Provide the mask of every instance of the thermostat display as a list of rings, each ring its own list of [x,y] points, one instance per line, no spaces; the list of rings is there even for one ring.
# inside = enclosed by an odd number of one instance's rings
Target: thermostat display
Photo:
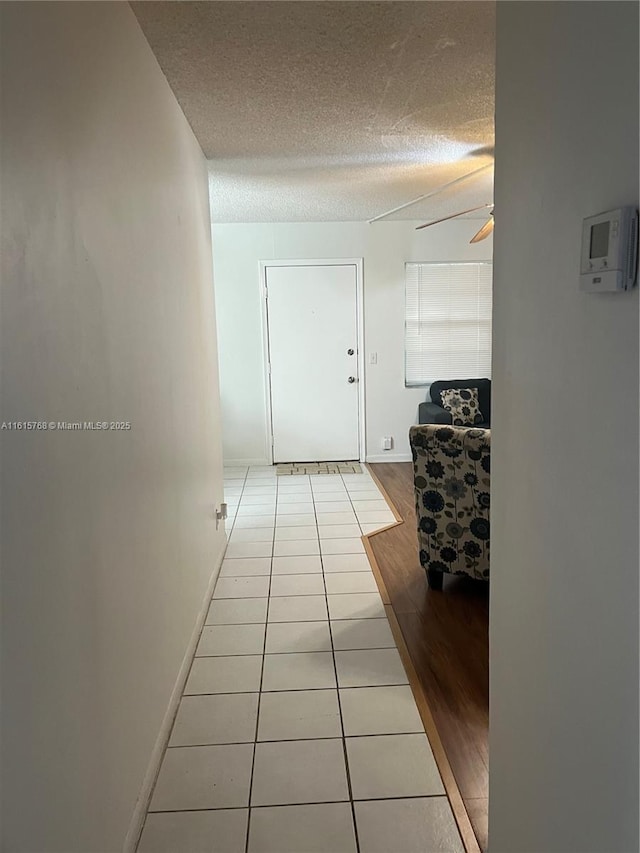
[[[606,221],[591,227],[590,259],[597,258],[606,257],[608,253],[609,240],[610,222]]]
[[[581,261],[581,289],[590,292],[613,292],[627,290],[634,286],[636,278],[638,250],[638,211],[632,207],[623,207],[618,209],[587,218],[583,222]]]

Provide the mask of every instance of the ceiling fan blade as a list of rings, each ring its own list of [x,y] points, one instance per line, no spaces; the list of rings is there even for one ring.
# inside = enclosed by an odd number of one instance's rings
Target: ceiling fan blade
[[[488,220],[481,228],[473,237],[470,241],[471,244],[479,242],[489,237],[494,229],[494,219],[492,214]]]
[[[432,221],[416,227],[416,230],[420,230],[445,221],[473,212],[491,207],[492,207],[492,203],[488,203],[473,208],[461,211],[434,221]]]
[[[451,188],[493,167],[494,163],[489,163],[484,165],[449,182],[433,190],[383,213],[369,220],[369,224],[376,222],[415,204],[442,193],[446,190]]]

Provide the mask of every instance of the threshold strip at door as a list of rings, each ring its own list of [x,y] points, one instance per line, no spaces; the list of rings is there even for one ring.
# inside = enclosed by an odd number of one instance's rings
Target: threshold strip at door
[[[362,467],[357,461],[349,461],[341,462],[304,462],[280,463],[275,466],[277,475],[286,475],[345,474],[362,474]]]

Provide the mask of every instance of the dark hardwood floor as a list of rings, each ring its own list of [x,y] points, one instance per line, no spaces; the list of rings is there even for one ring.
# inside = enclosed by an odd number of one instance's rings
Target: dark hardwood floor
[[[479,844],[483,851],[487,850],[488,818],[488,640],[489,584],[464,577],[445,576],[443,592],[429,590],[424,572],[418,558],[412,463],[369,464],[370,469],[386,491],[405,523],[372,536],[369,540],[412,660],[428,700],[433,717]]]

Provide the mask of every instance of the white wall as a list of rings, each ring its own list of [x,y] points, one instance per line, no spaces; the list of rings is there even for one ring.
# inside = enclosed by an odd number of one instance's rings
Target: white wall
[[[2,512],[3,850],[13,853],[112,853],[121,849],[176,680],[224,541],[211,516],[221,497],[221,455],[207,178],[203,156],[127,3],[2,3],[2,421],[132,421],[131,432],[2,432],[3,500]]]
[[[592,853],[638,851],[638,292],[601,296],[579,292],[578,282],[582,218],[622,204],[638,204],[638,5],[612,2],[542,3],[502,2],[497,7],[497,141],[492,450],[492,518],[490,847],[492,853]]]
[[[329,223],[217,224],[213,225],[214,269],[217,310],[225,460],[264,463],[268,457],[264,359],[259,261],[294,259],[364,258],[364,332],[365,342],[366,451],[369,461],[396,461],[409,458],[408,427],[416,422],[418,404],[427,398],[427,388],[404,388],[404,263],[411,261],[491,260],[492,238],[472,246],[468,242],[482,222],[457,220],[417,232],[419,222],[401,221],[374,223],[341,222]],[[394,437],[394,451],[383,452],[380,445],[383,435]],[[377,365],[368,364],[369,353],[377,352]]]

